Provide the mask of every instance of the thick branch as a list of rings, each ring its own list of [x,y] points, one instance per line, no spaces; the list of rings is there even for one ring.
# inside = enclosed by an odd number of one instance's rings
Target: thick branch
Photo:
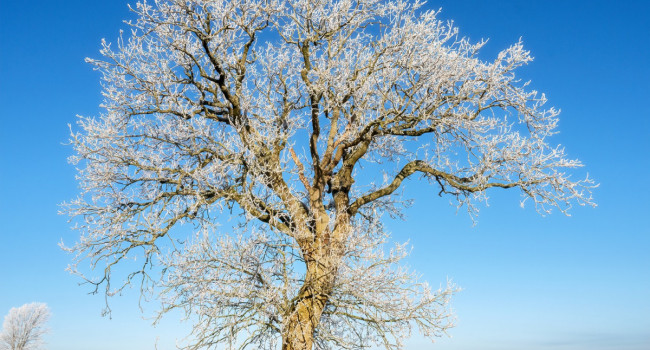
[[[526,184],[531,184],[534,182],[522,182],[522,181],[507,183],[501,183],[497,182],[473,185],[470,184],[474,176],[468,177],[461,177],[448,173],[434,169],[425,162],[421,160],[415,160],[405,165],[402,169],[395,177],[391,183],[381,189],[365,195],[357,199],[350,207],[349,212],[353,215],[364,205],[374,201],[380,198],[391,194],[401,186],[403,180],[415,173],[420,172],[434,177],[439,181],[444,181],[456,189],[466,192],[479,192],[493,187],[504,188],[510,188]]]

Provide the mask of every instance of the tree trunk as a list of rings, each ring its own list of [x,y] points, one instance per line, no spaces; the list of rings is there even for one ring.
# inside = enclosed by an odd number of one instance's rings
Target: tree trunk
[[[283,336],[282,350],[312,350],[314,339],[314,332],[319,323],[323,311],[327,303],[332,290],[336,272],[336,265],[331,263],[331,259],[319,259],[307,264],[307,271],[304,284],[300,290],[297,299],[288,316]]]
[[[329,230],[329,218],[318,197],[313,201],[320,210],[314,211],[318,214],[315,224],[317,234],[315,241],[304,241],[300,244],[306,264],[306,274],[304,283],[300,290],[296,299],[287,315],[283,335],[282,350],[312,350],[314,341],[314,333],[319,324],[322,314],[333,291],[337,274],[344,254],[344,240],[349,233],[350,219],[346,212],[347,204],[347,193],[340,193],[336,196],[337,208],[336,224],[334,230]]]

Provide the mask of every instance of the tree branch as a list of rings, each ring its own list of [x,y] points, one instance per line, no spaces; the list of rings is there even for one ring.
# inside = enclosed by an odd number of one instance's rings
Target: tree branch
[[[364,205],[374,201],[380,198],[391,194],[398,189],[404,180],[416,172],[420,172],[434,177],[439,181],[443,180],[450,185],[455,188],[465,192],[476,192],[485,190],[492,187],[505,188],[510,188],[527,184],[533,184],[539,181],[503,183],[496,182],[474,185],[469,185],[476,176],[465,177],[461,177],[448,173],[434,169],[425,162],[421,160],[416,160],[406,164],[396,176],[391,183],[384,187],[371,193],[365,195],[359,198],[350,205],[349,212],[353,215]]]

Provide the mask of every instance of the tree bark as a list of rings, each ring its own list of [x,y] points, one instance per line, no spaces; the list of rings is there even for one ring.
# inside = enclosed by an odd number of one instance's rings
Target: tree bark
[[[344,255],[345,241],[350,232],[350,216],[347,210],[349,203],[347,190],[353,181],[349,176],[343,179],[345,190],[336,189],[334,196],[336,211],[335,224],[332,230],[329,226],[329,216],[322,203],[323,188],[313,188],[311,202],[315,216],[314,224],[315,240],[299,242],[305,259],[307,269],[304,283],[300,290],[296,299],[287,315],[283,339],[282,350],[312,350],[314,341],[314,333],[318,326],[323,312],[333,291],[338,271]],[[337,178],[334,184],[338,186],[341,180]],[[343,173],[347,175],[349,171]]]
[[[326,306],[333,287],[336,272],[336,268],[326,259],[317,259],[307,264],[307,271],[305,281],[297,296],[297,300],[294,304],[289,313],[283,336],[282,350],[312,350],[314,339],[314,332],[319,323],[323,311]]]

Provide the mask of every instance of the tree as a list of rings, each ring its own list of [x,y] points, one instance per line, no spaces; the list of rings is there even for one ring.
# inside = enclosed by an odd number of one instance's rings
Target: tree
[[[445,195],[472,214],[491,188],[516,188],[543,213],[555,207],[564,213],[574,204],[591,204],[591,180],[572,180],[566,169],[582,166],[548,141],[556,131],[558,110],[543,107],[547,99],[515,78],[514,70],[533,60],[520,41],[503,51],[492,62],[478,58],[482,45],[458,36],[457,28],[436,18],[437,12],[424,10],[419,1],[343,0],[159,0],[137,4],[130,34],[120,36],[116,48],[103,41],[102,60],[88,59],[102,74],[105,112],[97,118],[82,117],[72,137],[82,194],[66,206],[82,233],[81,241],[68,249],[77,255],[72,270],[83,260],[102,270],[98,279],[86,278],[108,295],[119,294],[125,287],[138,282],[144,295],[161,297],[161,316],[171,309],[183,309],[194,323],[194,349],[224,343],[232,347],[299,349],[361,348],[376,344],[395,350],[414,328],[433,340],[453,324],[448,305],[453,285],[434,291],[397,263],[407,254],[402,244],[386,253],[382,216],[399,216],[405,203],[399,194],[406,180],[421,179],[430,183],[434,194]],[[117,264],[131,271],[113,287],[113,271]]]
[[[0,349],[5,350],[34,350],[39,349],[42,344],[42,336],[48,332],[46,325],[50,317],[50,311],[46,304],[42,303],[30,303],[17,308],[12,308],[4,319],[2,332],[0,334]]]

